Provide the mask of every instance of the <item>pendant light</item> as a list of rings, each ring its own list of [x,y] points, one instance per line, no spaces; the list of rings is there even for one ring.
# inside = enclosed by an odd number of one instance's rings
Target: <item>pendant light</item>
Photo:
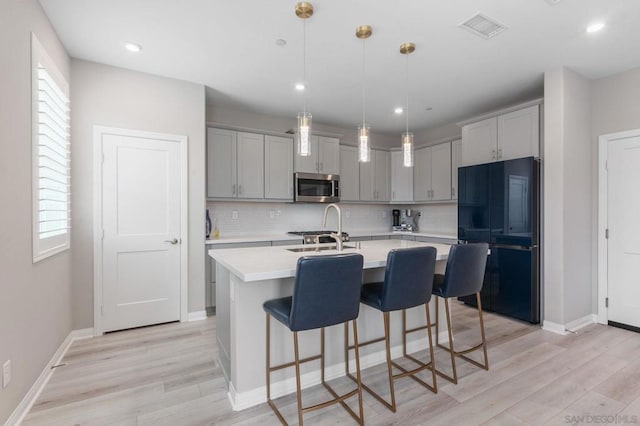
[[[406,108],[405,112],[406,116],[406,131],[401,135],[403,159],[403,166],[408,167],[413,167],[414,147],[414,134],[409,132],[409,61],[408,59],[410,54],[415,51],[415,44],[410,42],[408,43],[403,43],[400,47],[400,53],[406,55]]]
[[[358,152],[359,162],[370,162],[371,158],[370,147],[370,139],[369,137],[370,127],[366,122],[366,92],[365,69],[365,40],[372,35],[372,27],[368,25],[364,25],[356,28],[356,37],[362,40],[362,47],[363,51],[362,58],[362,123],[358,128]]]
[[[298,113],[297,118],[298,129],[297,134],[298,139],[297,144],[297,153],[301,156],[311,156],[311,144],[310,142],[312,117],[310,113],[306,111],[306,92],[307,88],[306,73],[306,20],[312,16],[314,11],[312,3],[306,2],[299,2],[296,6],[295,11],[297,16],[303,20],[303,83],[304,87],[303,100],[303,112]]]

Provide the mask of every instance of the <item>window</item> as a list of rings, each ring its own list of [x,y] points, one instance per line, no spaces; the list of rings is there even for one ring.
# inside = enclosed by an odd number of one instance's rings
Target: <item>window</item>
[[[32,150],[33,154],[32,177],[33,199],[33,261],[36,262],[69,248],[70,210],[70,123],[69,85],[32,32]]]

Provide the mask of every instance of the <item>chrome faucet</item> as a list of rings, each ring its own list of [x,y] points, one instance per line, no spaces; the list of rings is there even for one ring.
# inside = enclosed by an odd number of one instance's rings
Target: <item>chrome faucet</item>
[[[326,227],[327,217],[329,209],[333,207],[336,210],[338,219],[338,228],[337,233],[332,233],[328,235],[336,241],[336,247],[338,252],[343,251],[343,242],[342,225],[342,221],[341,208],[336,204],[332,203],[327,205],[324,211],[323,220],[323,227]]]

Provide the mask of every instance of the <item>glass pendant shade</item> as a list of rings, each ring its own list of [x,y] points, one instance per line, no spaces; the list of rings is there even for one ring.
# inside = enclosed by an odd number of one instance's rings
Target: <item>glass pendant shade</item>
[[[406,133],[402,133],[402,142],[403,164],[404,167],[413,167],[414,159],[413,160],[414,154],[414,134],[409,132],[404,132]]]
[[[370,126],[366,124],[362,124],[362,125],[358,127],[358,146],[359,162],[370,162],[371,158],[369,134]]]
[[[311,128],[312,117],[310,113],[306,112],[302,112],[297,115],[298,127],[298,134],[297,151],[298,155],[303,156],[311,156],[311,144],[310,140]]]

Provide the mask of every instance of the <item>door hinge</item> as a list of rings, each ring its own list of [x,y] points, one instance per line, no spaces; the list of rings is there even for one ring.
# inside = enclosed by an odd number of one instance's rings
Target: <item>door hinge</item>
[[[605,239],[609,239],[609,230],[608,227],[605,231]]]
[[[607,307],[608,309],[609,305],[609,299],[607,296],[605,299],[605,307]]]

